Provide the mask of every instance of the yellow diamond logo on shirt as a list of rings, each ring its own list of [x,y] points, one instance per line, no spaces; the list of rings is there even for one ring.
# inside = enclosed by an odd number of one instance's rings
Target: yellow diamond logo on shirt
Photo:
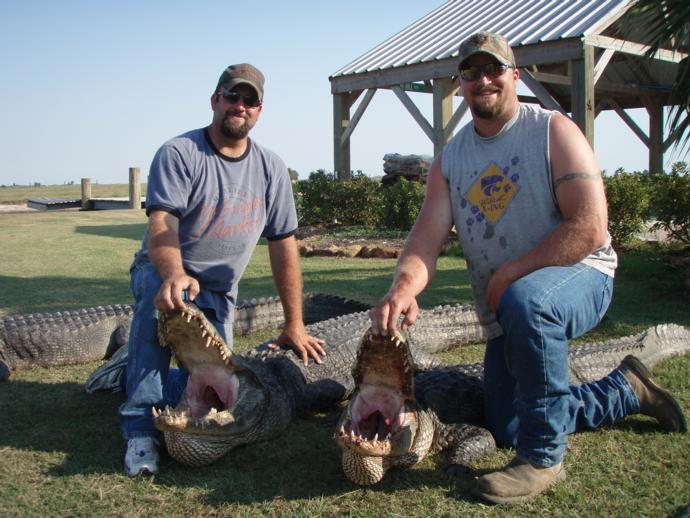
[[[484,171],[477,179],[465,195],[465,198],[477,208],[491,224],[496,224],[506,211],[511,201],[517,193],[519,189],[516,183],[511,180],[497,165],[492,163]]]

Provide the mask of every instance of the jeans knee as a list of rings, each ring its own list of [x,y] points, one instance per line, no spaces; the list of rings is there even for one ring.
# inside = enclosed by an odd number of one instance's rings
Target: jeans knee
[[[537,309],[538,304],[530,295],[528,291],[522,288],[518,282],[508,287],[502,295],[496,312],[497,318],[502,328],[506,333],[514,329],[518,329],[528,325],[532,322]]]

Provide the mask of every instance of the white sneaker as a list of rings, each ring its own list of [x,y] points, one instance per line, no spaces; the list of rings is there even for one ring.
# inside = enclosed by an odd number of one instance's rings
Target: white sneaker
[[[141,437],[129,439],[127,445],[127,451],[125,457],[125,470],[130,477],[134,477],[143,474],[154,474],[158,472],[159,453],[158,452],[158,443],[153,437]]]

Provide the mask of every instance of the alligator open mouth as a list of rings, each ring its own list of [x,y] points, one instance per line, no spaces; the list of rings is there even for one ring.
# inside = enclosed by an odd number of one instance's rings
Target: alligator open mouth
[[[359,347],[356,365],[353,370],[353,375],[357,388],[342,416],[336,432],[336,440],[343,449],[364,456],[387,456],[407,453],[414,439],[417,417],[414,396],[414,370],[408,344],[400,334],[389,336],[373,335],[370,330],[364,336]]]
[[[240,436],[247,435],[262,418],[266,408],[267,390],[252,371],[243,367],[243,359],[233,355],[222,338],[198,308],[190,302],[185,309],[171,311],[159,316],[159,342],[170,347],[179,364],[189,371],[189,378],[180,402],[175,408],[153,409],[154,425],[165,434],[167,448],[172,456],[184,464],[206,464],[215,460],[213,455],[203,454],[203,462],[194,459],[199,459],[198,450],[220,440],[227,446],[235,437],[240,444]]]

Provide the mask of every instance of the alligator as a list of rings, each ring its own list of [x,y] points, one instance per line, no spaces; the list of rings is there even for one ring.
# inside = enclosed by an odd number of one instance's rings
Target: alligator
[[[360,339],[371,323],[367,312],[357,312],[306,326],[309,334],[324,339],[326,355],[318,365],[311,359],[305,366],[289,348],[271,349],[269,339],[252,350],[241,354],[233,353],[200,311],[189,302],[186,309],[167,312],[159,316],[159,343],[170,346],[178,364],[189,370],[190,376],[181,400],[175,408],[153,409],[154,424],[163,433],[168,454],[183,465],[198,466],[212,463],[237,446],[269,439],[284,431],[295,416],[328,408],[348,398],[354,388],[352,372]],[[473,305],[458,305],[422,310],[416,324],[408,331],[418,345],[411,352],[415,368],[424,370],[443,365],[432,354],[458,345],[481,342],[488,336],[479,322]]]
[[[378,483],[389,469],[413,467],[430,454],[442,451],[447,454],[445,469],[455,475],[471,472],[469,463],[496,449],[493,437],[483,426],[483,366],[479,364],[465,364],[435,368],[415,375],[411,365],[409,350],[410,338],[399,334],[387,337],[375,336],[369,331],[363,337],[353,372],[356,388],[336,428],[335,439],[342,451],[342,467],[347,478],[359,486]],[[574,385],[596,380],[608,374],[628,355],[636,355],[649,369],[665,358],[688,353],[690,349],[690,330],[674,324],[662,324],[648,329],[642,333],[622,338],[570,347],[569,356],[570,382]]]
[[[0,322],[0,382],[8,379],[12,370],[83,363],[110,358],[115,351],[127,343],[133,312],[132,305],[109,305],[85,309],[59,312],[6,316]],[[242,301],[235,309],[233,330],[235,335],[243,335],[262,330],[278,328],[284,323],[282,305],[278,296]],[[309,324],[337,316],[368,309],[371,305],[337,296],[324,294],[307,294],[304,298],[304,318]]]

